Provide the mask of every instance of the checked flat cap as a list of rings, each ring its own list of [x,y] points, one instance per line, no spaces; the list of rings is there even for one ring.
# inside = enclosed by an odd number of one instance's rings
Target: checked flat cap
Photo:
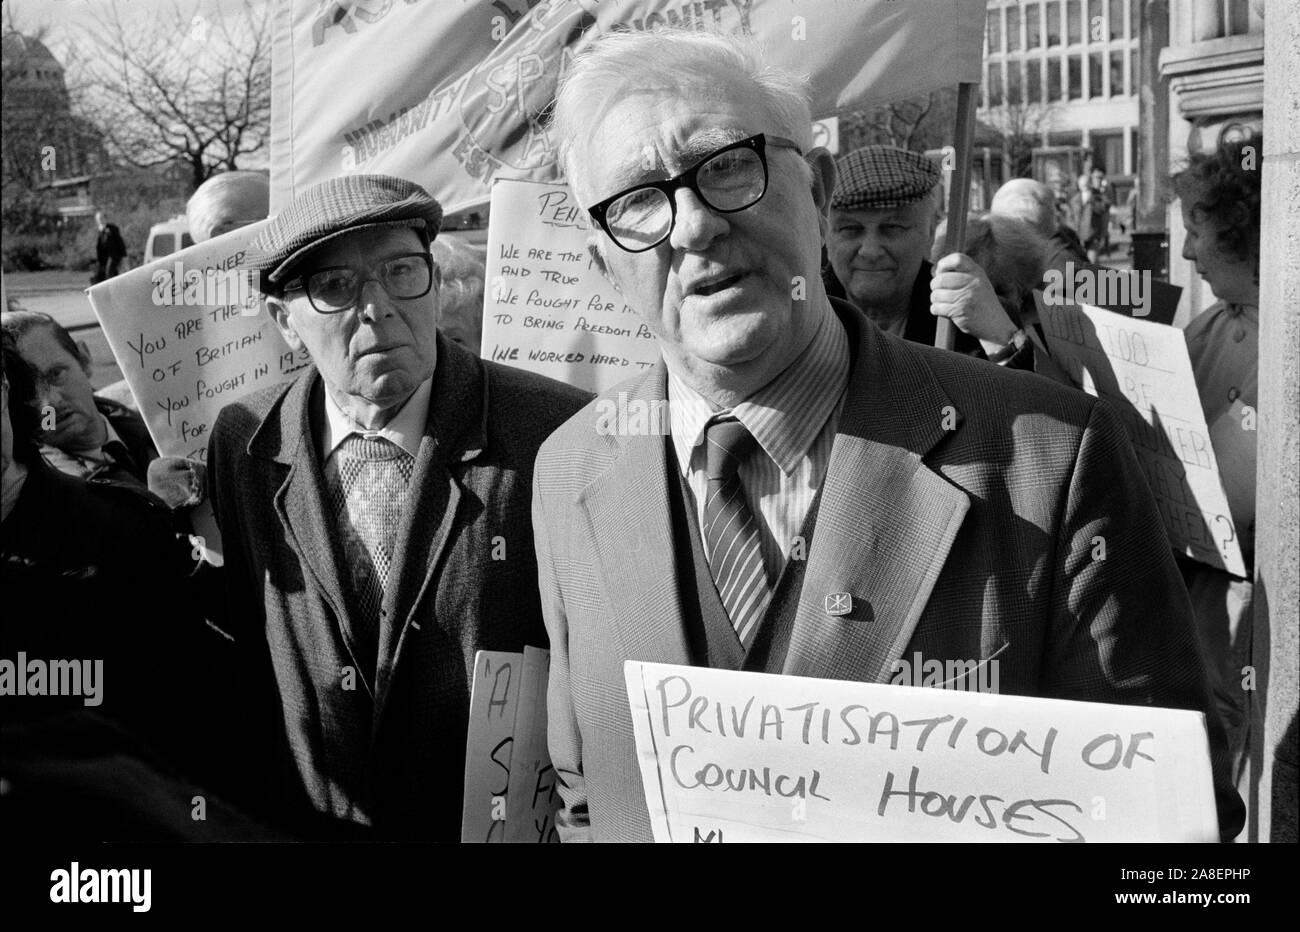
[[[881,209],[902,206],[916,202],[928,195],[941,180],[940,171],[931,159],[920,153],[885,145],[873,145],[854,150],[837,161],[837,183],[831,199],[831,208],[846,210]]]
[[[442,206],[420,186],[399,177],[373,174],[352,174],[333,178],[315,185],[299,193],[250,244],[243,263],[245,269],[261,271],[263,286],[279,284],[286,280],[293,265],[310,251],[335,238],[360,229],[402,226],[423,228],[432,241],[438,234],[442,219]]]

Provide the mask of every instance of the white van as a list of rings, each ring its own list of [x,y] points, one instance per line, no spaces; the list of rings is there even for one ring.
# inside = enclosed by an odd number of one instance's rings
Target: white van
[[[182,214],[161,223],[154,224],[150,229],[145,247],[143,261],[147,264],[158,258],[174,253],[193,245],[186,216]]]

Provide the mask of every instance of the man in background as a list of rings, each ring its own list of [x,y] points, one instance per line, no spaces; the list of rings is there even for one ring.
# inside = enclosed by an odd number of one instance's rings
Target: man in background
[[[54,318],[41,312],[23,310],[0,313],[0,325],[35,376],[40,411],[39,426],[40,453],[47,462],[60,472],[87,480],[102,480],[147,488],[149,464],[159,456],[140,415],[119,403],[95,394],[91,384],[91,358],[85,345],[77,342]]]
[[[188,202],[186,211],[191,237],[196,244],[265,219],[269,213],[269,180],[266,173],[240,170],[224,172],[213,176],[197,188]]]
[[[98,229],[96,246],[97,272],[91,284],[98,283],[119,274],[121,261],[126,257],[126,246],[117,225],[108,222],[104,211],[96,211],[95,218]]]

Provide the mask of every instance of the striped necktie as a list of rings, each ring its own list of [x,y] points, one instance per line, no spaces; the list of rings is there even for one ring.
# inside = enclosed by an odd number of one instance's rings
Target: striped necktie
[[[710,421],[705,430],[707,488],[703,519],[703,530],[707,557],[717,590],[742,645],[747,648],[772,598],[760,548],[760,527],[746,500],[738,472],[740,465],[757,443],[746,427],[729,415],[724,419]]]

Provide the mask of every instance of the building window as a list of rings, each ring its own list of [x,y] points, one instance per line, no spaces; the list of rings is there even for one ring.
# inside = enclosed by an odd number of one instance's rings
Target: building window
[[[1021,65],[1020,61],[1009,61],[1007,65],[1007,103],[1012,104],[1018,104],[1024,102],[1022,94]]]
[[[1020,39],[1019,8],[1015,6],[1006,7],[1006,26],[1007,52],[1017,51],[1021,48]]]
[[[1068,26],[1068,42],[1073,45],[1082,41],[1081,10],[1082,0],[1067,0]]]
[[[1026,61],[1026,83],[1025,88],[1026,102],[1032,104],[1038,104],[1042,102],[1042,84],[1041,73],[1042,61],[1038,59],[1031,59]]]
[[[1088,34],[1086,40],[1090,42],[1098,42],[1105,39],[1103,9],[1104,5],[1103,0],[1088,0],[1087,27]]]
[[[987,86],[988,90],[989,106],[994,107],[1003,104],[1003,89],[1001,63],[995,62],[990,64]]]
[[[1046,60],[1047,80],[1047,98],[1050,103],[1061,99],[1062,93],[1061,66],[1063,61],[1058,56]]]
[[[1060,0],[1047,0],[1045,7],[1046,21],[1046,43],[1049,48],[1062,45]]]
[[[1141,83],[1141,77],[1139,69],[1138,50],[1136,45],[1128,51],[1130,80],[1129,89],[1129,93],[1136,95]]]
[[[1125,85],[1123,74],[1123,52],[1113,51],[1109,53],[1110,89],[1110,97],[1117,97],[1124,96],[1132,92]]]
[[[1103,55],[1099,51],[1089,54],[1089,96],[1095,98],[1105,96],[1103,81]]]
[[[1037,3],[1031,3],[1026,5],[1024,13],[1026,29],[1026,49],[1032,49],[1040,48],[1042,43],[1041,29],[1040,8]]]
[[[1124,136],[1122,132],[1103,132],[1093,131],[1089,137],[1094,155],[1094,162],[1102,166],[1108,175],[1123,174],[1124,170],[1123,148]]]
[[[1002,52],[1001,8],[997,8],[988,10],[987,33],[989,51],[994,54]]]
[[[1068,80],[1068,96],[1070,100],[1082,99],[1082,55],[1069,55],[1067,60]]]
[[[1124,35],[1124,14],[1125,0],[1110,0],[1109,9],[1109,35],[1111,40],[1123,39]]]

